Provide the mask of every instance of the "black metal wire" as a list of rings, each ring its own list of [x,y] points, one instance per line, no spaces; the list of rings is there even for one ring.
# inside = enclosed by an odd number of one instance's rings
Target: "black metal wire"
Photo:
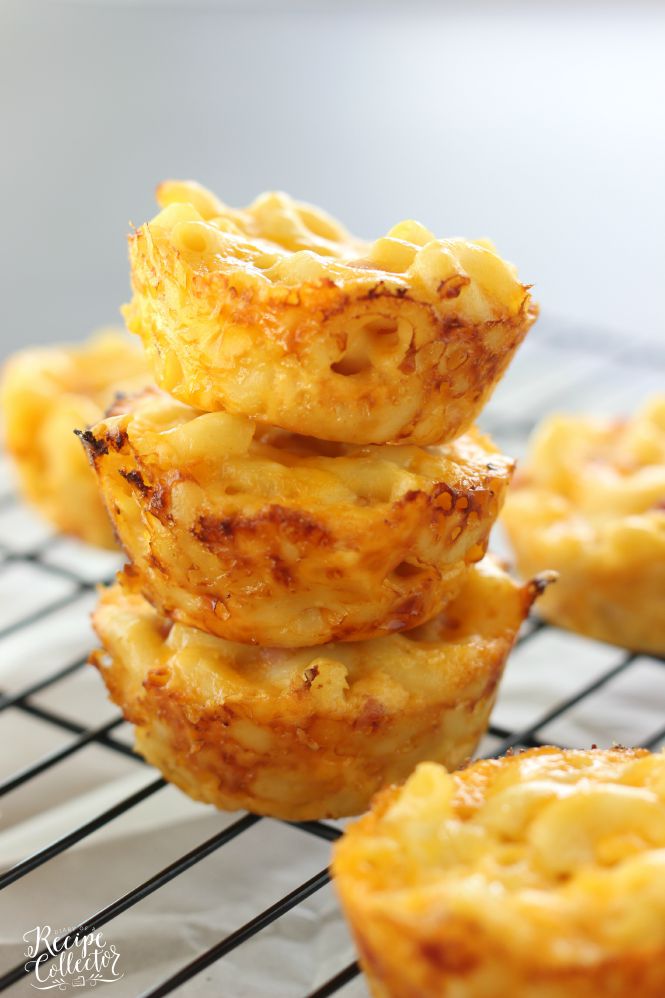
[[[360,968],[357,961],[353,961],[324,984],[308,995],[307,998],[327,998],[338,991],[352,980],[357,977],[360,972]]]
[[[0,712],[9,708],[44,690],[82,668],[87,661],[87,656],[64,666],[60,669],[54,672],[13,694],[0,695]]]
[[[90,588],[86,584],[80,583],[78,587],[71,593],[57,599],[37,610],[0,629],[0,640],[1,640],[42,620],[60,610],[63,609],[76,600],[86,588]]]
[[[342,833],[339,829],[319,821],[303,821],[301,822],[285,822],[288,826],[298,828],[310,834],[329,842],[334,842],[340,837]]]
[[[45,963],[52,958],[56,943],[61,951],[71,947],[76,936],[83,936],[98,930],[108,922],[171,881],[261,820],[258,816],[248,814],[190,851],[132,890],[128,892],[75,927],[69,929],[64,941],[61,937],[54,940],[51,950],[44,948],[27,963],[22,962],[0,977],[0,990],[5,989],[31,972],[38,960]]]
[[[145,800],[167,784],[163,777],[154,780],[138,791],[130,795],[66,835],[48,845],[14,866],[0,876],[0,890],[4,889],[44,863],[68,849],[110,822]]]
[[[45,721],[57,727],[78,735],[83,734],[89,729],[52,710],[40,706],[21,698],[15,706],[18,710],[29,715]],[[94,738],[95,744],[100,744],[131,759],[137,763],[145,765],[144,760],[134,752],[130,746],[114,739],[107,733],[101,732]],[[117,719],[122,720],[119,715]]]
[[[140,998],[159,998],[170,993],[176,988],[243,943],[326,885],[330,879],[330,872],[326,868],[229,935],[158,985],[142,994]]]
[[[621,673],[634,661],[636,656],[632,654],[628,654],[615,666],[607,670],[600,676],[557,704],[552,709],[541,715],[529,726],[508,736],[494,750],[493,755],[502,755],[510,749],[529,743],[544,744],[536,737],[536,732],[561,716],[592,693],[601,688],[612,679]]]
[[[641,742],[641,747],[649,749],[654,749],[660,742],[665,741],[665,725],[657,731],[657,732]]]
[[[0,713],[11,708],[73,736],[64,746],[38,759],[0,784],[0,796],[28,783],[34,777],[45,772],[93,743],[142,763],[129,746],[112,737],[112,733],[123,721],[119,715],[96,727],[82,725],[31,699],[82,668],[85,660],[80,657],[15,692],[0,693]],[[145,993],[143,998],[157,998],[170,993],[291,910],[329,883],[329,871],[323,870]],[[179,876],[263,819],[250,815],[245,815],[81,922],[77,928],[81,934],[96,930]],[[0,890],[13,884],[125,813],[144,802],[165,786],[163,778],[156,778],[0,875]],[[0,571],[22,561],[72,583],[72,591],[0,629],[0,640],[48,618],[72,604],[96,584],[79,576],[76,572],[43,559],[57,539],[54,535],[29,552],[17,552],[0,543]],[[520,730],[511,729],[492,722],[488,732],[499,740],[492,753],[496,756],[514,747],[541,746],[540,731],[632,666],[637,656],[625,655],[615,664]],[[540,341],[567,351],[596,348],[599,338],[579,329],[562,334],[559,325],[541,321]],[[328,998],[354,979],[360,971],[356,962],[350,963],[311,993],[307,998]],[[342,832],[324,821],[285,822],[285,824],[327,842],[334,842]],[[495,419],[491,430],[524,437],[535,421],[528,414],[514,419]],[[636,352],[619,339],[613,342],[604,337],[604,358],[613,357],[635,364]],[[13,986],[30,972],[22,963],[0,977],[0,990]],[[538,618],[519,638],[519,646],[527,644],[548,626]],[[665,363],[665,352],[652,346],[647,363],[658,367]],[[643,746],[652,748],[665,738],[665,726],[642,741]],[[12,492],[0,494],[0,513],[17,502]],[[646,656],[651,660],[665,661],[657,656]]]
[[[1,797],[65,759],[87,745],[103,736],[124,722],[123,717],[118,717],[97,727],[84,732],[75,739],[59,749],[52,751],[6,780],[0,783],[0,797]]]

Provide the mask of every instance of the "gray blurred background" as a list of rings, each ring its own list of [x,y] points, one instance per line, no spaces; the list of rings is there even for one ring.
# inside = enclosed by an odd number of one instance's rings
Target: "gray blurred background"
[[[232,204],[244,204],[265,188],[277,187],[323,205],[363,236],[377,236],[402,217],[416,217],[440,234],[489,235],[535,287],[546,318],[662,342],[664,330],[662,295],[665,219],[665,6],[661,3],[511,3],[237,2],[61,2],[0,0],[0,56],[2,233],[0,355],[28,343],[82,337],[95,326],[118,320],[118,306],[129,297],[125,237],[131,221],[138,224],[155,213],[152,192],[158,180],[171,176],[196,177]]]

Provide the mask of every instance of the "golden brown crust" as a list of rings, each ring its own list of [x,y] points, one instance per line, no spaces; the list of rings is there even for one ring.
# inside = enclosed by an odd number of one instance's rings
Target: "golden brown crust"
[[[108,330],[97,334],[84,344],[74,346],[33,348],[16,354],[6,363],[1,384],[6,446],[15,463],[23,496],[56,528],[90,543],[109,548],[116,548],[113,531],[85,456],[73,432],[76,427],[84,427],[99,420],[117,391],[137,390],[149,382],[147,362],[128,337],[119,331]]]
[[[665,397],[654,399],[630,420],[620,421],[568,416],[550,416],[535,433],[528,462],[511,488],[502,517],[521,572],[527,576],[546,567],[559,571],[559,581],[539,604],[539,611],[553,623],[633,650],[665,655]]]
[[[140,597],[127,591],[122,583],[104,592],[93,620],[104,649],[93,657],[112,697],[137,729],[137,749],[187,794],[225,809],[241,808],[292,820],[340,816],[364,810],[376,789],[406,777],[420,759],[432,757],[456,768],[469,758],[485,729],[508,651],[536,593],[536,586],[518,587],[488,559],[468,570],[462,591],[443,614],[416,631],[362,642],[306,649],[267,649],[230,643],[179,624],[170,625]]]
[[[360,243],[322,212],[278,194],[265,194],[245,211],[232,211],[196,184],[170,182],[160,188],[159,201],[166,209],[129,239],[134,298],[125,313],[130,329],[140,335],[150,355],[158,384],[178,399],[206,411],[222,409],[322,439],[361,443],[412,443],[425,445],[454,439],[472,424],[535,318],[537,311],[526,288],[486,241],[439,240],[416,222],[402,222],[373,245]]]
[[[636,994],[649,998],[665,993],[665,755],[625,749],[568,752],[546,748],[475,764],[451,777],[431,763],[420,766],[402,789],[385,791],[377,798],[369,815],[349,828],[334,852],[333,874],[374,995],[392,998],[438,995],[454,998],[590,998]]]
[[[244,419],[221,413],[202,414],[155,392],[123,402],[83,437],[114,524],[133,566],[132,583],[163,615],[230,640],[287,648],[363,639],[414,627],[435,614],[459,591],[467,564],[481,559],[511,475],[512,461],[498,454],[491,443],[475,431],[455,443],[439,449],[328,444],[255,425]]]
[[[501,946],[494,947],[481,933],[478,924],[472,921],[451,920],[449,924],[424,925],[417,943],[413,939],[413,922],[393,918],[375,909],[356,913],[366,927],[362,934],[353,932],[361,964],[368,978],[372,995],[376,998],[427,998],[566,998],[598,998],[609,995],[625,998],[634,995],[644,998],[661,998],[665,984],[663,969],[665,947],[644,950],[589,966],[548,968],[512,959]]]

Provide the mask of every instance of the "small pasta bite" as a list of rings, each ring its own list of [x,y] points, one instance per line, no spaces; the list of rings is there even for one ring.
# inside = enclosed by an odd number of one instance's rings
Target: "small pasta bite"
[[[403,221],[370,245],[351,236],[339,223],[319,209],[274,192],[263,194],[246,209],[233,210],[194,182],[168,181],[157,189],[161,212],[129,238],[133,298],[125,313],[129,328],[140,336],[150,355],[158,384],[175,397],[204,411],[224,410],[321,439],[363,444],[393,442],[427,445],[454,439],[471,426],[537,315],[528,287],[519,282],[513,269],[486,240],[438,239],[419,222]]]
[[[1,390],[5,443],[16,468],[20,490],[25,498],[45,519],[59,530],[94,545],[115,549],[115,538],[93,474],[73,430],[97,422],[118,392],[141,390],[150,380],[147,362],[130,337],[118,330],[102,330],[82,344],[28,349],[12,356],[4,367]]]
[[[665,396],[654,398],[627,420],[557,415],[547,418],[534,435],[525,468],[517,475],[503,511],[503,520],[519,569],[527,576],[546,567],[559,571],[559,581],[539,603],[539,610],[551,623],[633,650],[665,655]]]
[[[623,749],[578,751],[540,748],[498,759],[483,760],[456,774],[432,763],[422,763],[401,789],[387,790],[375,800],[371,813],[349,828],[334,850],[333,875],[373,993],[380,998],[412,998],[416,995],[464,998],[593,998],[603,995],[660,998],[665,992],[665,754]]]
[[[303,649],[270,649],[229,642],[160,617],[145,599],[127,589],[123,580],[103,593],[92,620],[103,648],[92,656],[113,700],[136,727],[136,749],[171,781],[194,798],[227,810],[242,808],[279,818],[299,820],[350,815],[366,809],[375,790],[406,777],[422,759],[434,759],[454,768],[468,761],[485,730],[507,655],[532,602],[541,587],[538,581],[519,587],[488,558],[469,569],[457,598],[437,617],[416,630],[366,641]]]
[[[269,646],[298,647],[342,640],[360,640],[413,627],[437,613],[460,589],[467,565],[482,559],[514,465],[475,430],[448,446],[428,450],[412,446],[358,446],[326,443],[280,431],[222,412],[202,414],[154,390],[136,398],[121,400],[107,417],[82,435],[115,528],[132,563],[130,582],[165,616],[226,639]]]

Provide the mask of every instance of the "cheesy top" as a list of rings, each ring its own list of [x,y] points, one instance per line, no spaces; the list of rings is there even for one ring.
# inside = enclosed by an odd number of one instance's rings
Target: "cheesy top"
[[[439,501],[450,510],[455,502],[469,507],[469,493],[489,487],[487,482],[508,483],[514,462],[498,452],[489,439],[474,429],[449,446],[425,448],[415,446],[373,445],[362,446],[321,441],[258,424],[242,416],[221,412],[203,413],[151,389],[139,397],[120,402],[94,432],[123,433],[142,460],[164,469],[176,469],[203,484],[212,497],[220,487],[225,492],[279,502],[293,501],[326,506],[361,506],[398,502],[410,493],[438,491],[441,481],[459,490],[459,497],[441,496]]]
[[[581,751],[542,748],[495,760],[484,760],[454,775],[434,763],[422,763],[400,791],[382,801],[377,812],[354,827],[346,855],[370,892],[380,892],[380,903],[414,914],[448,911],[481,923],[516,947],[542,946],[552,960],[595,959],[600,953],[638,946],[657,946],[665,943],[665,753],[618,749]]]
[[[140,391],[150,380],[145,356],[123,332],[113,329],[103,329],[84,342],[76,345],[31,348],[13,355],[5,366],[2,389],[7,447],[17,457],[32,460],[37,479],[43,476],[45,466],[59,461],[64,452],[73,457],[73,463],[87,473],[87,462],[79,444],[73,434],[73,428],[98,421],[117,393],[128,393]],[[72,474],[72,463],[67,461],[67,473]],[[65,477],[58,487],[66,490]]]
[[[497,674],[534,597],[528,586],[519,587],[489,556],[467,570],[460,593],[437,617],[417,629],[357,642],[333,643],[307,648],[271,648],[228,641],[192,627],[164,621],[142,597],[127,592],[123,581],[103,591],[95,616],[96,625],[103,631],[105,646],[115,648],[114,657],[121,653],[137,698],[153,680],[173,694],[192,701],[191,717],[196,718],[196,710],[238,701],[251,702],[255,720],[265,716],[283,718],[316,712],[356,722],[369,705],[382,716],[393,712],[407,726],[412,723],[411,710],[439,704],[460,704],[462,712],[493,694]],[[110,664],[102,655],[99,664],[103,667]]]
[[[549,418],[535,436],[528,468],[524,477],[525,484],[553,492],[591,522],[599,525],[613,518],[635,515],[661,510],[665,515],[665,395],[650,399],[631,419],[619,420],[557,415]]]
[[[517,315],[524,301],[526,288],[518,282],[514,267],[500,258],[493,244],[484,238],[473,241],[461,238],[440,239],[420,223],[412,220],[402,221],[370,245],[350,235],[341,224],[317,207],[295,200],[281,192],[263,193],[246,209],[231,209],[200,185],[190,181],[167,181],[158,187],[157,198],[162,210],[146,227],[147,233],[166,235],[188,264],[196,269],[237,273],[265,285],[295,286],[331,281],[337,284],[379,284],[398,293],[412,292],[421,299],[439,303],[456,300],[462,293],[463,309],[469,321],[481,322],[502,315]]]

